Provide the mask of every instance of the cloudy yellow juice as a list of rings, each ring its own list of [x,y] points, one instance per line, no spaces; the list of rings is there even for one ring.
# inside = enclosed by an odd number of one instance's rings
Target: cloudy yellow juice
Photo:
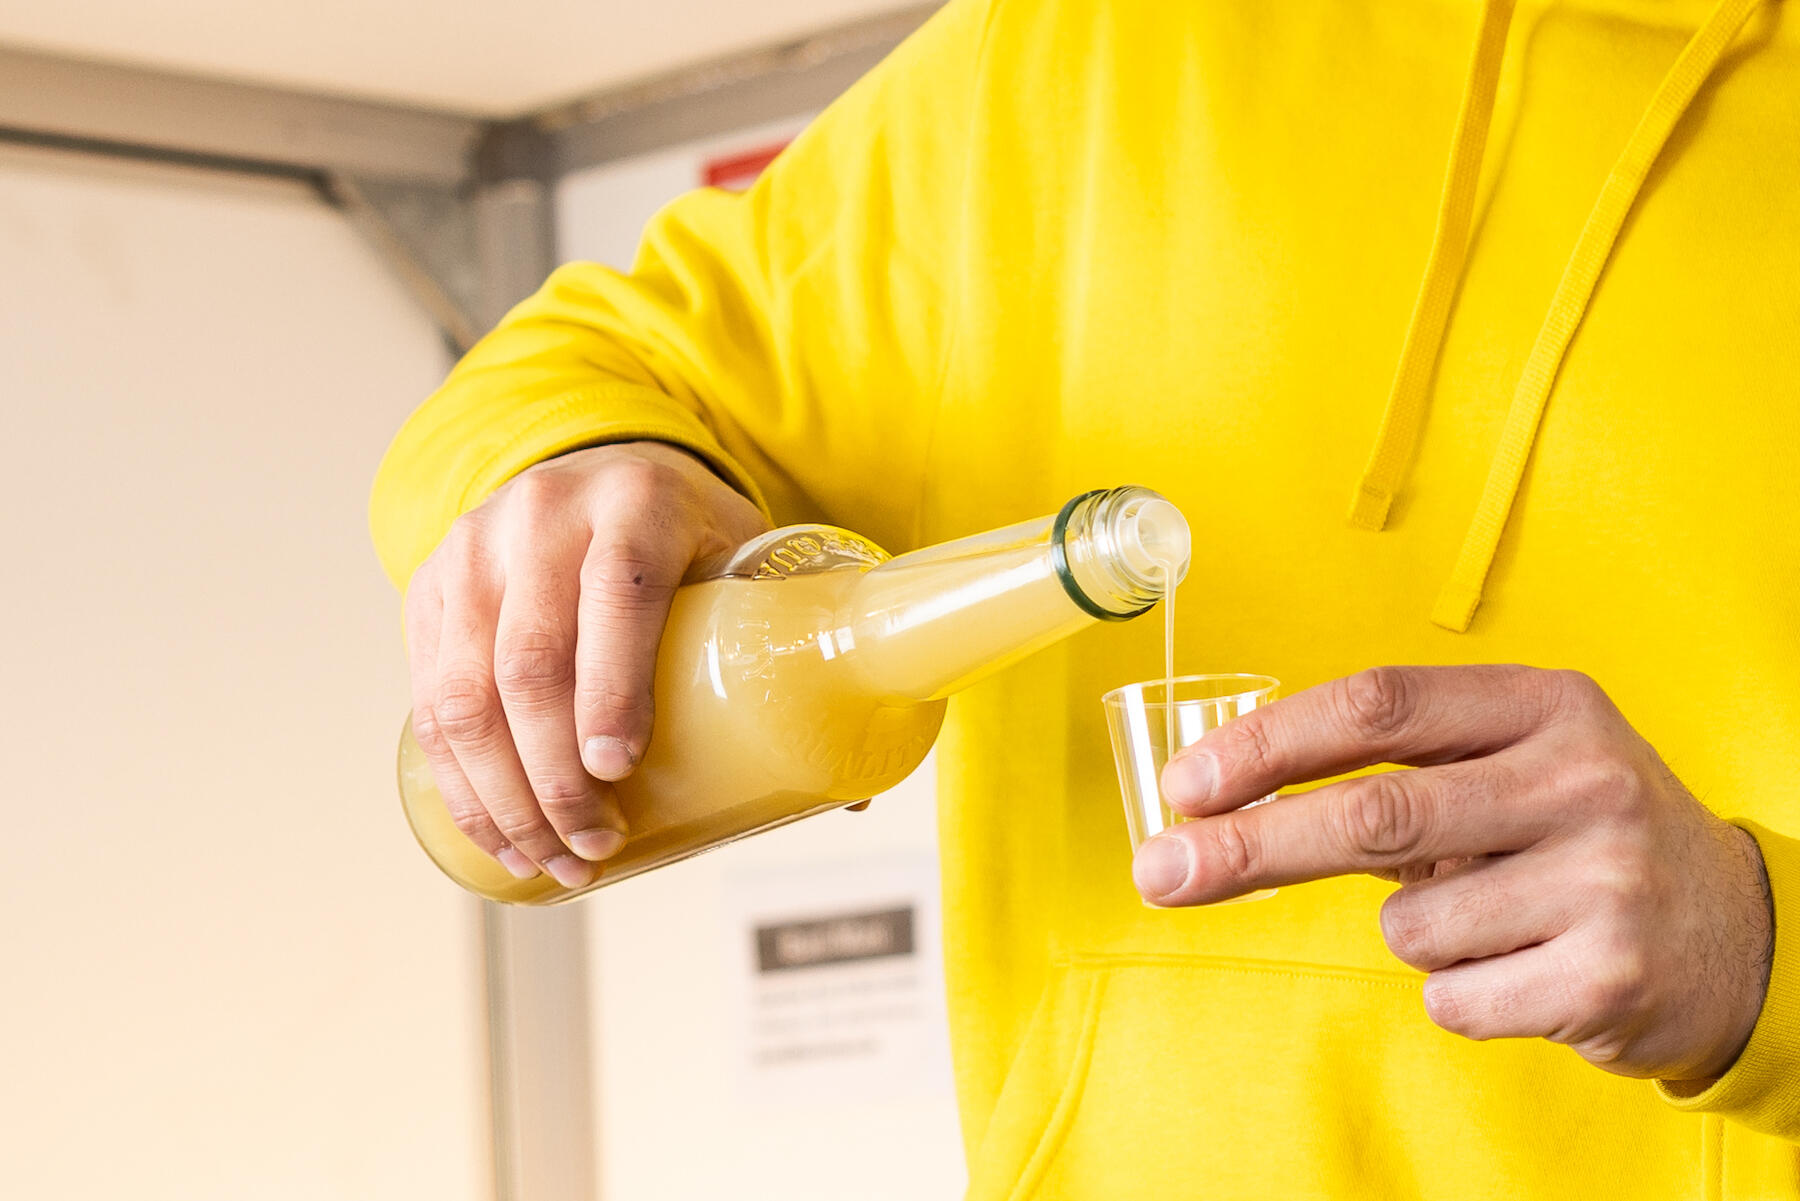
[[[401,742],[400,781],[406,815],[419,842],[442,870],[470,890],[500,902],[550,904],[787,822],[871,797],[902,781],[930,751],[950,693],[1102,618],[1136,616],[1169,586],[1168,546],[1177,543],[1185,565],[1187,529],[1172,505],[1144,489],[1118,489],[1073,500],[1061,514],[889,559],[857,536],[825,527],[789,527],[751,543],[720,576],[678,589],[660,646],[655,683],[655,724],[644,760],[617,788],[631,836],[588,888],[568,890],[546,875],[519,881],[456,830],[409,727]]]

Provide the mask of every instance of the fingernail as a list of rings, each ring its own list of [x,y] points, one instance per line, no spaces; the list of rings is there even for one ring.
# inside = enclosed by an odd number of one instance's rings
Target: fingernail
[[[576,888],[584,886],[593,880],[592,865],[571,855],[562,854],[554,856],[546,860],[543,866],[564,888]]]
[[[1137,851],[1133,865],[1133,880],[1141,895],[1153,901],[1157,901],[1179,889],[1187,880],[1190,870],[1189,853],[1185,843],[1174,837],[1160,836],[1146,841]]]
[[[512,875],[521,880],[533,878],[539,874],[539,870],[533,862],[514,847],[509,846],[495,854],[498,860]]]
[[[1162,782],[1166,797],[1172,802],[1190,805],[1198,805],[1210,799],[1218,785],[1218,770],[1216,760],[1210,754],[1194,754],[1173,759],[1164,769]]]
[[[589,829],[569,834],[567,841],[572,849],[585,860],[598,861],[611,857],[624,845],[625,839],[620,832],[609,829]]]
[[[619,738],[602,735],[589,738],[584,744],[582,757],[585,768],[592,775],[601,780],[616,781],[628,775],[635,765],[635,758],[627,744]]]

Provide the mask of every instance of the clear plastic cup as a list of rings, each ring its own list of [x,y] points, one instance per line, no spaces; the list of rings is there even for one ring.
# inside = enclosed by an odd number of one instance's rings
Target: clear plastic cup
[[[1172,683],[1159,679],[1126,685],[1103,695],[1133,853],[1149,838],[1189,819],[1171,809],[1161,794],[1160,775],[1172,752],[1193,744],[1208,731],[1275,699],[1279,682],[1271,677],[1251,674],[1216,674],[1175,677]],[[1238,901],[1263,899],[1276,893],[1272,888],[1232,899]],[[1271,795],[1251,804],[1267,803]]]

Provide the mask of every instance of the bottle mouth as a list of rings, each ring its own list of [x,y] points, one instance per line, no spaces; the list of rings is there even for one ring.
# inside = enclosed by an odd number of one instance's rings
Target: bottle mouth
[[[1153,586],[1164,595],[1185,578],[1191,560],[1191,533],[1185,518],[1172,503],[1147,489],[1125,490],[1145,494],[1128,496],[1119,513],[1116,524],[1122,566],[1140,582]]]
[[[1083,611],[1103,620],[1126,620],[1148,611],[1185,577],[1191,560],[1191,532],[1185,519],[1172,503],[1149,488],[1127,486],[1084,493],[1068,501],[1055,520],[1051,539],[1052,561],[1067,594]]]

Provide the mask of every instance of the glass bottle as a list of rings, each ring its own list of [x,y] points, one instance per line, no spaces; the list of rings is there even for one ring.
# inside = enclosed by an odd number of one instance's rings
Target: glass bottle
[[[1177,508],[1148,488],[1124,487],[1077,495],[1057,514],[892,557],[863,537],[828,525],[789,526],[758,537],[676,593],[656,663],[654,731],[642,763],[615,788],[631,829],[626,844],[585,888],[567,889],[546,874],[519,881],[467,839],[452,822],[408,721],[399,746],[399,784],[404,809],[417,841],[440,868],[465,888],[492,901],[552,905],[642,872],[810,815],[863,800],[898,784],[924,759],[938,732],[950,694],[1098,621],[1129,619],[1148,611],[1187,570],[1190,531]]]

